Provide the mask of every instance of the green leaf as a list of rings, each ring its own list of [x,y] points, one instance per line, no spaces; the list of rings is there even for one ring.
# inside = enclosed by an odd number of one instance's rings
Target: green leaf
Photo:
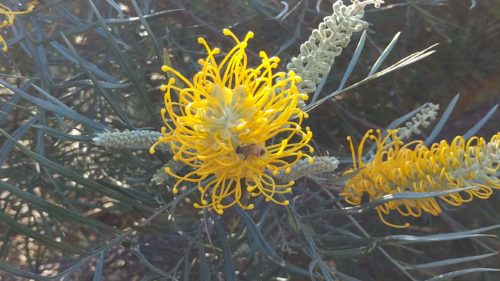
[[[0,127],[0,133],[7,137],[9,139],[16,142],[14,143],[23,153],[32,158],[42,165],[61,175],[78,183],[90,189],[114,199],[119,203],[123,205],[127,205],[128,204],[140,210],[151,212],[154,212],[150,207],[146,206],[127,196],[121,193],[106,187],[94,181],[86,179],[82,176],[75,172],[38,154],[33,152],[29,149],[17,141],[8,134],[2,129]]]
[[[70,42],[66,37],[67,36],[62,35],[63,38],[66,44],[69,48],[74,54],[77,59],[79,64],[84,71],[91,80],[97,92],[105,99],[116,114],[120,119],[129,129],[134,129],[126,114],[116,100],[112,98],[106,90],[101,86],[101,82],[97,80],[97,79],[84,63],[81,58],[76,52],[76,51]]]
[[[500,272],[500,269],[490,268],[472,268],[470,269],[464,269],[450,272],[433,277],[425,280],[426,281],[435,281],[444,280],[448,281],[453,279],[455,277],[461,276],[473,273],[490,272]]]
[[[423,236],[403,235],[397,235],[387,236],[383,238],[379,238],[378,240],[383,243],[388,242],[396,242],[406,244],[437,242],[457,240],[477,237],[486,236],[495,236],[493,235],[488,235],[483,233],[490,231],[500,228],[500,224],[498,225],[463,231],[449,233],[430,235]]]
[[[105,260],[105,252],[107,251],[104,251],[99,254],[99,257],[96,263],[96,267],[93,278],[93,281],[101,281],[103,276],[103,272]]]
[[[31,206],[35,206],[43,210],[52,215],[57,216],[87,225],[103,229],[103,230],[110,231],[114,233],[120,233],[120,231],[114,228],[100,222],[83,216],[73,211],[58,206],[48,202],[42,199],[37,196],[27,192],[23,191],[18,188],[0,180],[0,190],[5,190],[11,193],[28,202]]]
[[[30,95],[22,90],[12,85],[1,79],[0,80],[0,85],[4,86],[28,101],[38,106],[47,110],[81,123],[87,126],[95,129],[99,131],[103,131],[106,127],[86,117],[79,114],[65,105],[63,106],[59,103],[60,104],[55,104],[41,99]],[[41,91],[45,93],[45,91]]]
[[[131,62],[124,57],[115,41],[110,32],[99,10],[95,5],[92,0],[87,3],[89,3],[97,18],[99,23],[107,38],[110,44],[111,50],[121,65],[124,69],[135,88],[142,98],[145,104],[148,111],[151,115],[158,123],[158,124],[162,124],[159,119],[159,114],[154,110],[151,102],[149,97],[137,78],[137,76],[132,69]]]
[[[382,205],[389,202],[397,200],[415,200],[438,197],[463,191],[477,188],[479,187],[473,186],[468,187],[451,189],[450,190],[431,192],[403,192],[395,194],[388,194],[379,199],[357,206],[349,207],[345,207],[341,209],[324,209],[320,211],[301,216],[301,219],[307,220],[308,219],[320,216],[337,216],[354,215],[361,214],[374,209],[378,206]]]
[[[57,280],[60,278],[56,278],[44,276],[37,274],[21,270],[1,260],[0,261],[0,271],[7,273],[9,277],[10,276],[21,277],[27,279],[31,279],[39,281],[48,281]]]
[[[10,227],[16,232],[26,236],[32,238],[37,241],[50,247],[61,251],[66,253],[70,253],[82,255],[87,255],[88,252],[78,247],[76,247],[71,244],[63,242],[58,242],[51,239],[39,233],[24,225],[19,223],[11,218],[6,214],[0,211],[0,221],[4,223]]]
[[[222,244],[222,249],[223,267],[225,279],[226,280],[236,281],[237,279],[235,274],[236,270],[234,264],[231,250],[228,241],[229,238],[220,222],[218,217],[212,213],[211,214],[212,221],[213,220],[217,235],[221,244]]]
[[[413,269],[417,269],[419,270],[439,267],[443,267],[457,264],[469,262],[488,258],[493,256],[497,256],[499,252],[493,252],[495,253],[490,253],[482,255],[475,255],[457,258],[442,260],[422,264],[407,266],[403,267],[410,270]]]

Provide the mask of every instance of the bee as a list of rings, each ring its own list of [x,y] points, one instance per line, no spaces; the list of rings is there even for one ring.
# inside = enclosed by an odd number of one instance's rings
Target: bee
[[[246,160],[249,156],[253,156],[256,157],[261,156],[265,154],[265,149],[264,147],[257,144],[247,144],[245,145],[238,145],[236,148],[236,153],[244,156],[243,160]]]

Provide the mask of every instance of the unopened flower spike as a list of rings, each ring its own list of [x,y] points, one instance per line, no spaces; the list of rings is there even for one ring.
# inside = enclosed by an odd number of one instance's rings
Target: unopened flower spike
[[[500,132],[493,136],[489,142],[482,138],[475,136],[467,140],[460,136],[455,137],[450,143],[443,141],[433,144],[430,148],[425,145],[423,141],[415,141],[405,144],[400,141],[397,130],[388,131],[386,136],[382,139],[382,132],[370,130],[365,134],[356,151],[349,137],[353,160],[353,168],[345,173],[348,174],[358,172],[346,184],[341,194],[348,203],[360,206],[363,196],[367,195],[370,201],[381,199],[386,195],[408,192],[428,192],[445,191],[458,188],[477,187],[457,193],[453,193],[435,198],[395,200],[376,207],[377,212],[382,222],[388,226],[400,228],[408,227],[409,223],[399,225],[388,222],[384,217],[394,210],[404,216],[419,217],[424,213],[438,216],[442,211],[437,199],[452,206],[459,206],[470,201],[475,198],[486,199],[490,197],[493,189],[500,189]],[[368,163],[363,162],[364,145],[370,141],[376,143],[377,149],[372,161]]]
[[[398,137],[401,139],[408,139],[412,137],[412,135],[417,135],[421,134],[421,129],[430,126],[431,122],[435,120],[438,114],[439,106],[438,104],[428,103],[423,106],[421,110],[412,117],[411,120],[405,123],[405,126],[398,128]]]
[[[171,79],[163,86],[165,107],[161,113],[165,126],[162,130],[162,135],[156,144],[169,144],[174,160],[186,164],[192,171],[180,175],[167,166],[164,172],[177,180],[173,188],[175,194],[182,183],[195,183],[200,193],[200,200],[193,205],[197,208],[209,208],[220,214],[233,205],[238,205],[244,209],[253,209],[253,197],[263,197],[267,201],[282,205],[288,204],[287,200],[282,201],[275,198],[279,194],[290,193],[293,182],[279,183],[271,176],[287,170],[302,159],[314,160],[308,153],[314,151],[309,144],[313,134],[308,127],[304,128],[300,125],[307,115],[297,105],[305,96],[298,91],[297,84],[300,79],[293,71],[287,74],[275,71],[279,62],[278,57],[268,57],[265,52],[260,51],[261,63],[254,68],[250,67],[246,52],[247,43],[254,35],[249,31],[242,41],[227,28],[222,32],[234,41],[235,45],[223,57],[219,58],[220,49],[210,47],[205,39],[199,37],[198,41],[206,50],[207,54],[205,58],[199,60],[200,69],[191,80],[185,77],[181,73],[169,66],[163,66],[162,70],[175,77]]]
[[[298,162],[294,165],[288,171],[282,171],[276,175],[276,178],[283,182],[293,181],[306,176],[319,175],[332,172],[337,169],[339,162],[337,158],[330,156],[313,157],[313,162],[309,159],[303,159]]]
[[[103,146],[109,149],[151,149],[152,145],[156,143],[158,139],[162,137],[162,133],[154,131],[148,130],[123,130],[125,131],[102,132],[97,134],[92,140],[96,145]],[[159,149],[165,150],[165,146],[163,146]],[[155,149],[156,147],[152,148]]]
[[[361,10],[368,5],[372,5],[376,8],[380,8],[381,4],[384,4],[384,0],[361,0],[363,1],[357,0],[351,0],[351,1],[353,5],[357,10]]]
[[[24,11],[14,11],[4,4],[0,3],[0,31],[4,28],[11,26],[14,24],[14,20],[16,15],[27,14],[25,13],[30,13],[38,3],[38,1],[31,1],[28,5],[28,9]],[[2,52],[6,52],[8,48],[7,43],[4,37],[0,34],[0,45]]]
[[[184,163],[178,162],[174,160],[170,160],[161,168],[157,170],[154,174],[151,179],[151,182],[157,185],[160,185],[168,183],[168,182],[171,178],[166,172],[167,168],[174,173],[178,172],[184,167]]]
[[[351,5],[347,6],[340,0],[333,3],[333,13],[329,16],[325,17],[316,30],[314,29],[308,40],[300,46],[300,53],[297,57],[293,57],[287,65],[287,70],[294,72],[303,79],[298,85],[299,91],[306,94],[314,93],[323,76],[328,75],[336,57],[340,55],[342,51],[349,43],[353,34],[364,30],[368,27],[368,23],[362,20],[365,6],[371,4],[378,8],[384,2],[380,0],[364,0],[366,1],[353,0]]]

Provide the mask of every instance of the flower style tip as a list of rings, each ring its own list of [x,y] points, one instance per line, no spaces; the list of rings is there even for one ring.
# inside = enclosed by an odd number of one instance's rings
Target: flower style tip
[[[391,227],[402,228],[409,227],[409,222],[401,225],[390,223],[384,218],[393,210],[406,217],[420,217],[424,212],[438,217],[442,210],[437,199],[452,206],[459,206],[470,201],[475,198],[486,199],[492,195],[492,188],[500,190],[500,180],[498,176],[500,169],[500,132],[493,136],[489,142],[479,137],[473,137],[467,140],[460,136],[455,137],[450,143],[444,140],[434,144],[429,148],[421,141],[415,141],[405,144],[399,139],[397,130],[388,130],[385,137],[380,130],[369,130],[364,136],[356,151],[352,139],[348,137],[353,159],[353,169],[347,171],[346,174],[354,174],[352,178],[347,182],[341,194],[348,203],[360,206],[363,195],[367,194],[370,202],[381,199],[385,196],[407,192],[423,193],[428,192],[439,192],[475,186],[474,188],[435,197],[418,199],[393,200],[376,207],[377,212],[382,222]],[[363,153],[367,140],[376,143],[376,150],[370,162],[364,162]]]
[[[224,29],[223,34],[233,39],[235,45],[222,57],[216,57],[220,50],[209,46],[205,39],[201,38],[197,41],[206,49],[207,57],[199,60],[201,68],[190,80],[171,67],[163,66],[161,70],[176,77],[160,88],[164,93],[165,107],[162,111],[162,117],[165,125],[159,142],[168,143],[175,160],[184,163],[192,170],[184,175],[177,175],[169,171],[165,171],[171,176],[177,179],[174,190],[183,182],[195,183],[200,193],[200,200],[194,204],[194,208],[209,208],[222,215],[224,210],[234,205],[249,210],[255,208],[251,201],[255,197],[263,197],[266,201],[287,206],[288,200],[281,201],[276,199],[276,195],[290,193],[293,182],[282,184],[276,182],[272,175],[287,171],[302,158],[313,159],[304,150],[312,153],[313,148],[308,144],[312,138],[312,133],[309,128],[303,129],[301,123],[306,114],[299,108],[299,101],[304,98],[297,88],[297,77],[293,75],[288,76],[275,70],[278,66],[279,59],[275,57],[268,57],[264,51],[260,51],[261,63],[253,68],[248,66],[248,58],[245,50],[248,40],[254,36],[253,32],[248,32],[242,41],[228,29]]]

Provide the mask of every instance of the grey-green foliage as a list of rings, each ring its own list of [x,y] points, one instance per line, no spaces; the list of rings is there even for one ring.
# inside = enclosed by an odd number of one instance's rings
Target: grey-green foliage
[[[0,277],[7,279],[16,276],[24,279],[47,280],[126,280],[134,278],[145,280],[270,280],[279,278],[322,280],[367,280],[381,268],[391,270],[391,276],[422,280],[448,271],[448,277],[492,270],[485,266],[475,266],[467,263],[491,257],[494,248],[484,235],[497,230],[497,226],[467,231],[452,223],[456,230],[438,234],[441,228],[413,230],[411,235],[396,236],[370,215],[374,207],[390,200],[413,199],[441,194],[401,194],[357,207],[342,206],[335,193],[339,186],[334,175],[326,181],[318,182],[313,178],[298,180],[288,207],[275,206],[260,200],[252,212],[234,208],[222,217],[192,208],[193,201],[197,199],[195,187],[188,185],[174,198],[161,175],[164,165],[175,165],[167,152],[151,156],[146,149],[154,140],[161,125],[159,110],[163,101],[158,87],[165,80],[159,73],[162,47],[168,48],[176,67],[188,76],[195,70],[201,48],[194,44],[197,36],[206,35],[223,45],[225,41],[219,29],[236,23],[257,29],[258,19],[267,19],[282,12],[274,0],[228,1],[223,14],[217,4],[204,1],[61,1],[42,1],[32,14],[17,18],[15,28],[9,29],[9,52],[0,56],[2,103],[0,113],[1,134],[0,161]],[[314,1],[302,1],[297,10],[281,20],[281,26],[298,34],[310,27],[301,14],[315,12]],[[474,245],[476,251],[437,260],[431,255],[434,249],[452,249],[451,241],[461,240]],[[112,145],[98,146],[117,129],[128,134],[140,128],[149,128],[146,138],[125,139],[126,147]],[[414,57],[381,73],[377,72],[392,47],[381,58],[365,82],[414,61]],[[270,42],[285,50],[298,38],[292,38],[287,42]],[[442,266],[461,265],[469,268],[461,270],[444,270]],[[309,109],[332,97],[326,95]],[[489,215],[487,222],[495,222],[494,214]],[[424,224],[439,224],[429,218]],[[159,187],[151,183],[151,179],[158,179]],[[327,170],[335,169],[332,160]],[[477,215],[487,213],[476,208]],[[301,12],[300,5],[309,5]],[[250,60],[258,57],[250,53]]]
[[[398,137],[404,139],[408,139],[412,137],[412,135],[418,135],[422,133],[422,129],[430,126],[431,122],[435,120],[437,116],[439,108],[439,105],[431,103],[426,103],[423,108],[410,119],[410,121],[405,122],[404,126],[398,128]]]

